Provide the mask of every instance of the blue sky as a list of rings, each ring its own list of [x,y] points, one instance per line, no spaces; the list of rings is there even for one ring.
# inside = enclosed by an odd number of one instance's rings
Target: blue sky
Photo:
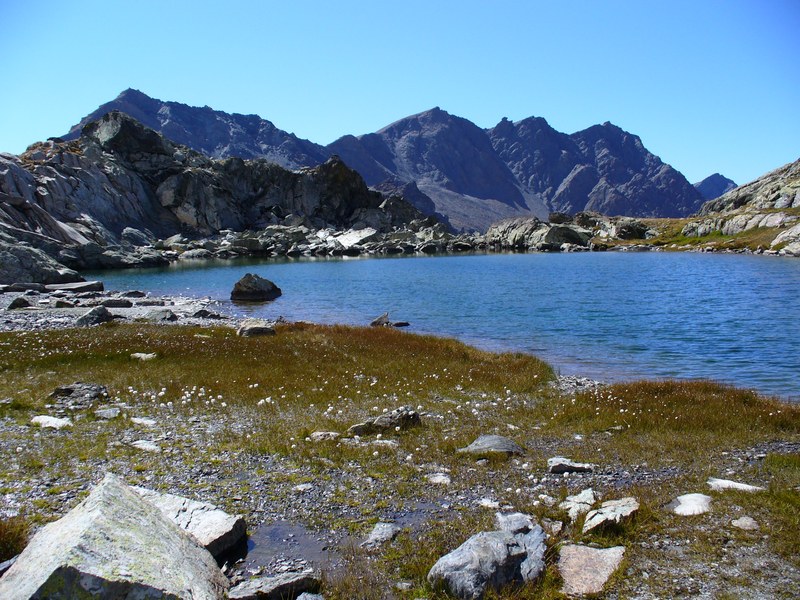
[[[436,106],[488,128],[505,116],[513,120],[542,115],[559,131],[573,132],[608,120],[640,136],[646,147],[685,174],[692,183],[718,170],[741,184],[800,156],[800,0],[706,1],[607,0],[386,2],[378,1],[184,1],[180,0],[94,1],[0,0],[0,151],[19,153],[30,143],[64,133],[89,112],[130,86],[156,98],[265,117],[281,128],[318,143],[328,143],[346,133],[366,134],[401,118]]]

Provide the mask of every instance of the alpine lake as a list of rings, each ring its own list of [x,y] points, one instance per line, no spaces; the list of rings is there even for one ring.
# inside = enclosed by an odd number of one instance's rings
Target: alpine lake
[[[361,325],[388,311],[392,320],[410,322],[409,332],[452,337],[486,350],[531,353],[549,362],[558,373],[612,382],[640,379],[711,379],[791,401],[800,401],[800,322],[793,313],[800,296],[800,259],[733,254],[645,252],[609,252],[605,253],[567,253],[483,254],[379,258],[316,258],[207,261],[181,261],[166,268],[95,272],[85,276],[103,280],[107,290],[141,290],[153,294],[212,298],[221,313],[239,316]],[[271,303],[233,304],[228,298],[234,283],[249,271],[267,278],[280,287],[284,295]]]

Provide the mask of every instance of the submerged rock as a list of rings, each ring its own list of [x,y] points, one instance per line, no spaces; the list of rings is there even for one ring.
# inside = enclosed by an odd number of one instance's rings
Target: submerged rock
[[[186,533],[116,477],[108,474],[87,498],[62,518],[43,527],[33,538],[16,562],[0,580],[0,596],[5,600],[27,600],[31,598],[79,598],[88,597],[111,600],[121,598],[167,598],[199,600],[219,600],[225,597],[229,584],[210,554]]]

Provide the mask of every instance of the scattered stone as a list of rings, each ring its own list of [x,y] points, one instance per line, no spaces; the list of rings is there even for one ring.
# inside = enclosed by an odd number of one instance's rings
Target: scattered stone
[[[131,422],[138,425],[149,427],[155,426],[157,424],[155,420],[147,418],[135,417],[131,417]]]
[[[749,531],[758,530],[760,527],[758,523],[752,518],[748,516],[744,516],[742,517],[731,521],[731,525],[740,529]]]
[[[700,493],[691,493],[677,497],[673,502],[668,505],[669,509],[676,514],[684,516],[698,515],[708,512],[710,509],[711,497]]]
[[[639,508],[639,503],[634,497],[627,497],[616,500],[610,500],[602,503],[599,509],[593,510],[588,513],[584,522],[583,529],[584,534],[598,527],[605,526],[612,524],[618,524],[625,520],[629,519],[637,513]]]
[[[156,323],[173,322],[178,321],[178,316],[171,310],[167,308],[155,309],[148,312],[142,317],[145,321]]]
[[[549,472],[554,474],[573,473],[589,473],[594,471],[595,465],[588,463],[578,463],[561,456],[548,459],[548,468]]]
[[[766,488],[746,484],[730,480],[714,478],[710,478],[707,482],[712,491],[736,490],[739,491],[752,492],[762,491]]]
[[[596,501],[595,494],[591,488],[588,488],[575,495],[568,496],[559,504],[559,508],[568,512],[570,520],[574,522],[582,514],[589,512]]]
[[[81,327],[93,326],[112,321],[114,318],[113,314],[104,306],[97,306],[85,313],[76,320],[76,326]]]
[[[131,443],[131,445],[136,448],[144,451],[156,453],[160,453],[161,449],[158,445],[151,441],[147,440],[137,440]]]
[[[449,485],[451,482],[451,478],[447,474],[441,473],[434,473],[426,476],[426,479],[431,483],[439,485]]]
[[[572,596],[578,596],[601,593],[605,584],[609,578],[620,565],[626,549],[620,546],[604,549],[600,549],[579,545],[565,545],[560,550],[558,568],[563,580],[562,593]]]
[[[558,536],[561,532],[563,528],[563,524],[561,521],[545,518],[541,519],[541,525],[544,530],[550,537],[554,537]]]
[[[457,450],[457,452],[478,456],[505,454],[507,456],[524,454],[524,449],[512,440],[503,436],[495,435],[481,435],[468,446]]]
[[[237,335],[243,337],[252,337],[266,335],[275,335],[274,324],[265,320],[257,319],[245,319],[240,325],[237,331]]]
[[[121,409],[114,407],[109,407],[111,408],[106,408],[95,410],[94,413],[96,417],[102,419],[109,420],[113,419],[117,417],[121,414]]]
[[[232,301],[271,301],[281,296],[282,292],[274,283],[258,275],[248,273],[234,285],[230,296]]]
[[[33,538],[16,562],[0,580],[0,596],[6,600],[27,600],[31,598],[154,598],[158,597],[199,600],[217,600],[224,597],[229,584],[210,554],[158,510],[110,473],[85,500],[59,520],[43,527]]]
[[[67,418],[60,418],[44,415],[40,415],[32,418],[31,423],[43,428],[51,428],[59,430],[65,427],[72,427],[72,421]]]
[[[109,308],[131,308],[133,305],[132,301],[125,298],[106,298],[100,301],[100,305]]]
[[[155,359],[158,355],[155,353],[142,353],[138,352],[136,353],[132,353],[130,356],[131,359],[143,361],[149,361]]]
[[[329,431],[316,431],[309,435],[310,440],[314,442],[330,441],[334,441],[339,438],[341,434],[337,432]]]
[[[64,410],[69,410],[73,411],[91,408],[96,401],[102,401],[106,399],[108,395],[107,388],[102,385],[93,383],[76,382],[70,385],[59,386],[50,394],[50,398],[54,400],[57,408]]]
[[[100,281],[83,281],[81,282],[55,284],[49,284],[45,285],[46,291],[71,291],[76,293],[85,292],[100,292],[104,291],[104,284]]]
[[[14,298],[8,306],[8,310],[22,309],[29,308],[33,307],[33,303],[23,296],[19,296]]]
[[[50,303],[50,307],[58,309],[69,308],[75,308],[76,304],[72,302],[59,298],[51,298]]]
[[[307,592],[314,593],[319,589],[321,582],[319,578],[312,573],[285,573],[275,576],[252,579],[239,584],[228,591],[228,600],[282,600],[290,598],[296,598],[300,595]]]
[[[374,419],[370,420],[351,426],[346,433],[350,436],[362,436],[395,431],[408,429],[421,423],[421,418],[418,412],[410,406],[401,406],[390,412],[385,413]]]
[[[164,494],[140,487],[132,487],[139,495],[157,508],[168,518],[191,535],[202,546],[216,558],[238,545],[246,536],[246,523],[241,515],[231,515],[211,504],[197,501],[171,494]]]
[[[374,549],[394,539],[400,531],[402,529],[393,523],[379,522],[374,526],[367,539],[360,545],[365,548]]]
[[[299,484],[293,487],[293,491],[300,493],[303,493],[311,490],[314,488],[313,484],[309,483],[302,483],[304,484]]]
[[[218,313],[209,310],[205,308],[201,308],[195,312],[191,315],[193,318],[210,319],[217,320],[226,318]]]
[[[455,550],[440,558],[431,569],[426,578],[433,587],[442,586],[452,595],[463,600],[476,600],[482,598],[487,589],[499,590],[503,586],[514,583],[519,584],[535,580],[544,569],[545,535],[540,526],[536,525],[530,532],[514,534],[508,531],[481,532],[471,537]]]
[[[120,296],[128,298],[144,298],[147,296],[146,292],[139,290],[126,290],[128,291],[120,292]]]

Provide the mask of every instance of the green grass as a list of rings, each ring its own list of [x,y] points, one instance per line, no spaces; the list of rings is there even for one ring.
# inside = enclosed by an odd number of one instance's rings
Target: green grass
[[[76,503],[85,492],[65,503],[62,493],[77,481],[94,482],[96,470],[127,471],[130,484],[169,485],[171,469],[209,468],[219,475],[214,502],[229,511],[248,510],[248,483],[235,478],[244,467],[268,485],[264,499],[276,503],[289,501],[284,490],[301,483],[331,484],[328,506],[311,509],[303,524],[311,528],[344,531],[359,539],[381,515],[447,496],[458,518],[435,518],[403,533],[377,555],[353,547],[346,551],[346,570],[325,582],[328,598],[380,598],[398,580],[410,581],[413,588],[397,597],[445,598],[424,579],[433,563],[476,532],[491,527],[494,512],[452,500],[478,490],[539,518],[564,519],[563,510],[538,503],[532,480],[544,477],[547,457],[560,454],[616,472],[646,470],[662,473],[653,485],[633,483],[603,490],[605,500],[633,494],[642,504],[637,518],[620,526],[581,535],[581,518],[549,543],[547,572],[537,583],[487,598],[558,598],[557,545],[564,541],[628,546],[631,570],[640,572],[650,560],[669,570],[669,557],[645,545],[664,538],[691,540],[685,550],[698,567],[725,559],[720,549],[730,538],[745,544],[763,544],[776,556],[798,565],[800,458],[797,454],[770,454],[765,460],[742,466],[724,457],[775,440],[800,442],[800,408],[712,382],[640,381],[608,386],[572,397],[561,395],[548,385],[555,377],[551,368],[531,355],[485,353],[453,340],[414,335],[388,328],[358,328],[298,324],[278,327],[276,337],[238,338],[232,329],[115,324],[92,329],[0,334],[0,397],[12,400],[0,406],[0,416],[10,424],[0,449],[0,485],[7,493],[35,488],[23,512],[33,524],[50,521]],[[107,385],[110,401],[127,403],[126,414],[109,422],[95,419],[90,411],[77,415],[70,431],[43,433],[27,425],[33,415],[48,411],[52,389],[77,380]],[[706,518],[679,519],[663,508],[677,495],[691,491],[707,491],[706,478],[724,475],[722,464],[739,469],[733,477],[769,488],[760,494],[714,493],[714,527],[701,527]],[[367,436],[359,443],[306,441],[312,431],[346,432],[348,426],[402,405],[419,407],[424,416],[421,426],[381,436],[397,445],[374,446],[377,436]],[[493,459],[483,464],[455,451],[486,432],[509,436],[528,450],[523,458]],[[169,433],[169,452],[156,456],[132,449],[128,441],[150,435],[151,429],[131,424],[127,416],[149,416],[157,420],[156,434]],[[769,528],[769,539],[729,528],[729,515],[748,514]],[[570,480],[549,481],[546,493],[559,499],[574,491]],[[667,574],[652,574],[651,589],[678,594]],[[444,470],[453,482],[445,488],[430,484],[424,475]],[[621,574],[609,586],[623,596],[631,590]],[[143,363],[129,358],[132,352],[156,352],[159,358]],[[189,479],[183,484],[188,493],[197,484]]]

